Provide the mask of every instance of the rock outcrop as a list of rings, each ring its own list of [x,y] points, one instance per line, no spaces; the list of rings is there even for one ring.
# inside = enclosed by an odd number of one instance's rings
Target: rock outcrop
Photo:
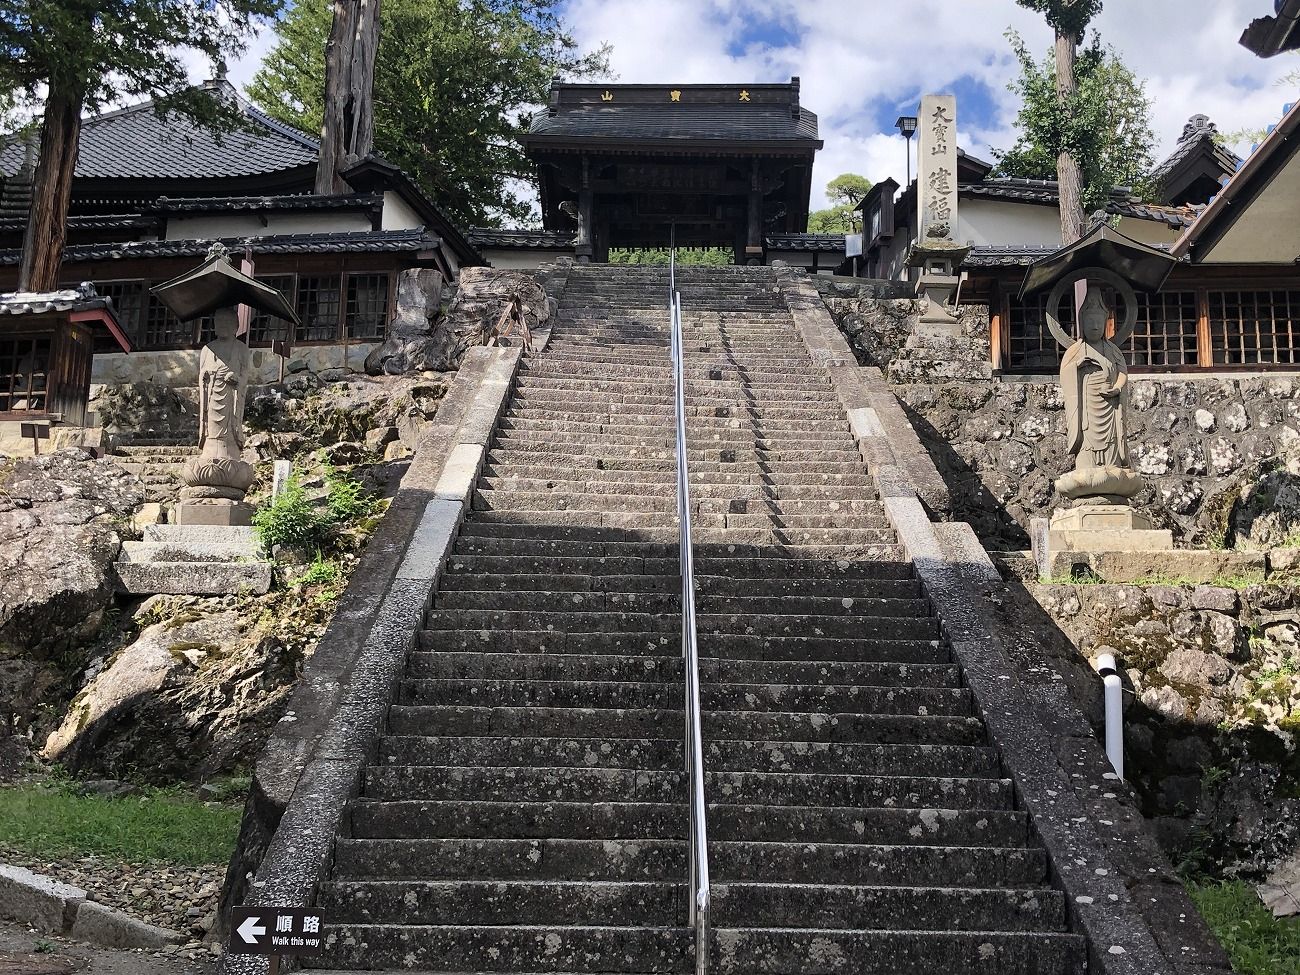
[[[143,501],[144,491],[140,481],[109,461],[95,460],[82,450],[71,449],[36,458],[20,460],[0,457],[0,657],[51,660],[87,641],[97,630],[114,591],[110,569],[121,547],[120,527]]]
[[[250,763],[279,713],[296,676],[301,653],[280,639],[265,634],[238,607],[210,612],[210,603],[168,601],[166,597],[155,597],[140,608],[137,619],[165,618],[143,628],[135,642],[117,652],[85,685],[45,744],[43,755],[77,773],[160,781],[192,780]]]

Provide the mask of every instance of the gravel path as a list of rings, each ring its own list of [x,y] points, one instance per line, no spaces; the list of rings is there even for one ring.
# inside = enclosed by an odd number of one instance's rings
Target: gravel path
[[[13,922],[0,920],[0,975],[128,975],[213,975],[216,969],[215,959],[205,950],[180,950],[166,953],[107,949],[59,937],[39,934]]]

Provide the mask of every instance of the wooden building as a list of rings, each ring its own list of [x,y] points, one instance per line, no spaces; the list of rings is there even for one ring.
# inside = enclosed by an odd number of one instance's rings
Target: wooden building
[[[97,295],[91,286],[46,293],[0,293],[0,441],[8,442],[21,435],[14,427],[22,423],[46,427],[56,424],[79,428],[86,424],[93,355],[97,340],[111,343],[124,354],[131,351],[131,342],[122,330],[109,301]]]
[[[85,120],[73,185],[63,286],[94,280],[101,296],[111,298],[119,321],[139,351],[127,360],[101,337],[96,380],[154,379],[183,383],[196,366],[208,322],[180,323],[149,293],[152,286],[189,270],[215,240],[253,261],[256,276],[286,293],[303,322],[291,333],[284,322],[254,318],[250,334],[257,371],[265,377],[278,373],[279,359],[269,354],[272,340],[287,339],[296,355],[318,368],[359,363],[384,334],[395,303],[397,274],[410,267],[438,268],[450,281],[463,266],[485,263],[477,250],[401,170],[380,158],[369,156],[344,174],[352,192],[332,197],[312,194],[318,149],[316,140],[274,120],[243,99],[223,78],[205,83],[214,95],[239,107],[248,128],[219,136],[178,117],[160,115],[149,102]],[[31,148],[12,143],[0,152],[0,291],[15,287],[30,179]]]
[[[821,145],[816,115],[800,104],[798,78],[785,85],[601,85],[552,83],[548,108],[537,115],[523,141],[529,158],[538,166],[543,227],[548,232],[573,232],[577,260],[604,262],[610,248],[665,247],[672,233],[680,246],[733,248],[737,263],[762,263],[768,234],[800,234],[807,230],[813,159]]]

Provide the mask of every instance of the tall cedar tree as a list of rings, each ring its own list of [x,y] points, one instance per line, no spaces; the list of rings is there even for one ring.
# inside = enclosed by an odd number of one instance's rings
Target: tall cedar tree
[[[200,52],[214,63],[240,53],[256,21],[277,15],[283,0],[0,0],[0,92],[43,101],[39,149],[33,180],[33,199],[24,238],[19,287],[43,291],[56,287],[66,239],[66,226],[83,112],[93,112],[114,101],[154,98],[161,112],[174,112],[227,131],[240,123],[234,108],[189,85],[185,53]]]
[[[1055,33],[1055,74],[1057,107],[1067,117],[1077,96],[1076,63],[1077,51],[1089,24],[1102,8],[1102,0],[1016,0],[1020,6],[1043,14]],[[1057,158],[1057,170],[1063,243],[1068,245],[1081,237],[1085,228],[1081,197],[1081,178],[1079,162],[1066,142],[1060,147]]]
[[[1022,106],[1017,120],[1021,135],[1014,147],[999,156],[998,175],[1048,180],[1057,175],[1058,162],[1063,154],[1075,160],[1079,175],[1080,216],[1104,208],[1112,190],[1123,185],[1144,193],[1152,166],[1155,138],[1150,122],[1151,105],[1143,84],[1122,62],[1113,49],[1103,48],[1097,38],[1079,53],[1075,66],[1077,89],[1065,110],[1058,105],[1052,55],[1037,64],[1018,35],[1008,34],[1021,65],[1021,75],[1009,88],[1021,96]]]
[[[583,53],[560,17],[561,0],[383,0],[380,11],[380,37],[374,74],[374,149],[409,173],[450,217],[466,225],[499,226],[503,220],[521,224],[532,218],[531,194],[518,184],[535,182],[535,174],[518,140],[527,129],[536,106],[545,105],[553,74],[576,79],[607,75],[609,46]],[[299,0],[277,27],[278,40],[247,92],[271,116],[306,131],[320,131],[324,111],[325,45],[331,29],[331,6],[319,0]]]

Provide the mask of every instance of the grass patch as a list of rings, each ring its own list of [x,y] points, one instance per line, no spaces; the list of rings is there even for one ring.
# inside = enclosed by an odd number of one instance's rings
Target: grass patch
[[[227,862],[234,848],[241,814],[238,807],[206,806],[203,801],[164,790],[148,790],[139,795],[117,798],[77,795],[69,785],[61,784],[0,788],[0,835],[6,845],[35,856],[104,855],[128,862],[161,861],[194,867]]]
[[[1234,969],[1241,975],[1300,975],[1300,919],[1276,919],[1262,904],[1253,889],[1241,882],[1188,885],[1190,895],[1229,955]]]
[[[1041,584],[1058,586],[1069,585],[1121,585],[1141,587],[1158,586],[1183,587],[1194,587],[1204,585],[1221,588],[1240,590],[1267,582],[1264,573],[1246,573],[1238,575],[1219,575],[1207,581],[1194,579],[1188,577],[1164,575],[1157,573],[1136,578],[1130,581],[1111,583],[1087,569],[1076,575],[1050,577]]]

